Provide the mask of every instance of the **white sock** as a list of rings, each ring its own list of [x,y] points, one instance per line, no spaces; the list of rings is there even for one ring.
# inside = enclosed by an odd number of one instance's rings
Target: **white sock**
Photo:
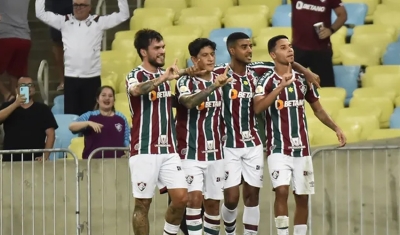
[[[189,235],[202,235],[203,223],[201,215],[201,209],[186,208],[186,221],[188,232]]]
[[[204,234],[207,235],[219,235],[220,227],[220,215],[214,216],[209,215],[206,213],[204,213]]]
[[[170,224],[165,221],[164,228],[164,230],[163,235],[174,235],[178,234],[180,228],[179,227],[181,226],[177,225],[174,225]]]
[[[289,217],[287,216],[279,216],[275,218],[275,222],[277,230],[277,234],[280,235],[289,235],[289,228],[288,230],[289,224]]]
[[[300,225],[294,225],[294,235],[306,235],[307,233],[307,226],[306,224],[302,224]]]
[[[234,210],[230,210],[223,204],[221,208],[221,212],[222,218],[224,222],[225,227],[225,231],[226,235],[235,235],[236,233],[236,220],[238,212],[236,207]]]
[[[258,229],[260,218],[260,211],[259,206],[253,207],[246,207],[245,205],[244,209],[243,218],[244,230],[244,234],[249,235],[255,235],[258,233]]]

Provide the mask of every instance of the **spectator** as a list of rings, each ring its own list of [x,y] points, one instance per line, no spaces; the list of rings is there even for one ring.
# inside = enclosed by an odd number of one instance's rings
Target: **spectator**
[[[89,0],[73,0],[73,7],[74,15],[59,15],[49,11],[45,11],[44,6],[45,0],[36,0],[36,16],[45,23],[61,31],[64,50],[64,112],[67,114],[73,114],[80,115],[92,109],[96,102],[94,98],[97,90],[101,85],[101,81],[100,76],[101,72],[100,49],[104,30],[114,27],[121,23],[129,18],[129,9],[127,0],[118,0],[119,12],[104,16],[90,15],[91,6]]]
[[[7,73],[10,78],[10,90],[7,89],[3,82],[0,82],[0,91],[4,97],[5,102],[15,99],[15,94],[13,94],[17,86],[17,79],[23,76],[27,76],[28,66],[28,58],[31,46],[30,33],[27,16],[28,14],[29,0],[1,0],[0,5],[0,75]]]
[[[103,147],[125,147],[129,145],[130,133],[130,128],[126,119],[122,113],[116,112],[114,107],[115,97],[115,92],[113,88],[109,86],[102,86],[97,93],[97,103],[94,111],[90,111],[85,113],[78,118],[76,122],[71,123],[69,128],[73,132],[82,132],[84,136],[84,140],[85,146],[82,154],[82,158],[87,159],[89,156],[95,149]],[[121,157],[125,153],[122,151],[117,151],[117,154],[113,151],[104,151],[104,158],[108,158]],[[102,152],[98,152],[93,158],[102,158],[103,156]]]
[[[18,88],[16,92],[17,95],[15,99],[11,101],[3,103],[0,108],[0,124],[4,124],[4,144],[3,149],[6,150],[33,149],[52,149],[55,141],[55,131],[58,127],[57,123],[49,107],[42,103],[33,101],[33,97],[35,93],[33,81],[30,77],[21,77],[18,81],[18,87],[29,87],[29,102],[25,103],[26,99],[25,97],[18,95]],[[23,157],[19,154],[13,154],[13,161],[32,161],[32,154],[24,154]],[[43,160],[43,155],[45,160],[49,159],[50,152],[45,153],[34,153],[33,155],[36,160]],[[11,161],[11,156],[8,154],[3,154],[3,161]]]
[[[60,31],[56,29],[51,27],[50,30],[50,34],[53,41],[53,52],[58,74],[60,81],[60,83],[57,88],[57,91],[61,91],[64,90],[64,51],[61,32]],[[72,14],[73,12],[72,0],[51,0],[51,8],[50,6],[51,11],[57,14],[64,15]]]
[[[347,19],[347,14],[341,0],[324,0],[318,1],[302,0],[292,0],[292,32],[293,38],[292,42],[295,53],[295,61],[307,68],[309,68],[321,78],[320,87],[334,87],[335,85],[332,60],[332,46],[329,37],[343,26]],[[333,9],[337,16],[336,21],[331,24],[331,13]],[[323,22],[323,27],[316,29],[313,24]]]

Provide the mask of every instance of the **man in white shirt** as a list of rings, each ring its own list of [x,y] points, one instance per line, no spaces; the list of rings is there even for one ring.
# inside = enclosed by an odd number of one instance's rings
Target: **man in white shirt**
[[[73,8],[74,14],[63,15],[59,15],[49,11],[45,11],[45,0],[36,0],[36,17],[45,23],[56,29],[60,30],[62,34],[62,40],[64,47],[64,72],[65,76],[64,87],[64,109],[66,114],[73,114],[80,115],[90,110],[92,110],[95,104],[95,95],[97,90],[101,85],[100,75],[101,73],[101,63],[100,59],[101,43],[104,31],[114,27],[125,21],[129,18],[129,8],[127,0],[118,0],[119,12],[104,16],[90,15],[91,5],[90,0],[73,0]]]

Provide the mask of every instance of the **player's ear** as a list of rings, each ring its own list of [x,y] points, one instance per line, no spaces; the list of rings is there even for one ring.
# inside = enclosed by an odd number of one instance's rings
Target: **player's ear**
[[[140,49],[140,53],[142,57],[147,57],[147,51],[144,49]]]
[[[195,65],[196,65],[199,59],[197,57],[193,56],[191,56],[191,60],[194,66]]]
[[[275,52],[271,52],[269,53],[271,58],[274,60],[276,59],[276,55]]]
[[[228,50],[230,55],[233,55],[234,53],[234,48],[233,47],[229,47]]]

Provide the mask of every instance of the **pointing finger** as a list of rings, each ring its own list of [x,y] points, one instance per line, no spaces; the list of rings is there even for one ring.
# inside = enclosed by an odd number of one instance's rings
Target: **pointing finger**
[[[229,66],[230,65],[226,66],[224,73],[225,77],[226,76],[229,70]]]
[[[177,57],[174,62],[173,66],[176,66],[178,61]]]

